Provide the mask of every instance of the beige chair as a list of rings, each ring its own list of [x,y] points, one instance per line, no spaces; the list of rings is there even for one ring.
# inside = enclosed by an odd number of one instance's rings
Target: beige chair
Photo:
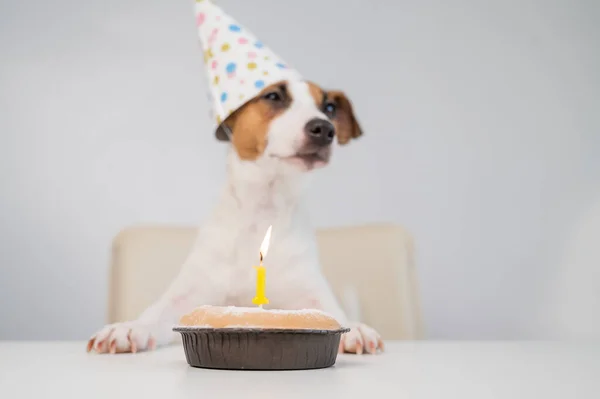
[[[410,235],[402,227],[390,225],[363,225],[318,230],[317,235],[323,271],[341,302],[346,303],[344,287],[353,287],[358,295],[361,321],[376,328],[384,339],[420,339],[422,335],[418,288],[415,272],[413,243]],[[113,244],[109,299],[108,322],[124,321],[135,318],[162,293],[178,272],[194,241],[197,229],[189,227],[154,226],[129,227],[118,234]]]

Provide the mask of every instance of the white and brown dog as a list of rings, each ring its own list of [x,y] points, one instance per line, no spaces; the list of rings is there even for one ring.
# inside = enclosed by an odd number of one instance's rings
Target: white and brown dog
[[[327,165],[334,145],[346,144],[362,134],[350,102],[344,93],[337,91],[326,91],[311,82],[298,80],[272,84],[226,119],[226,128],[217,130],[217,139],[232,142],[227,161],[228,178],[216,208],[199,232],[193,249],[182,266],[179,274],[164,294],[135,320],[105,326],[89,340],[88,349],[101,353],[132,352],[154,348],[174,342],[175,334],[172,329],[182,315],[203,304],[222,306],[253,306],[255,270],[248,266],[248,259],[254,259],[268,228],[272,224],[272,239],[266,263],[269,270],[268,296],[271,308],[290,309],[316,308],[326,311],[352,330],[342,336],[340,351],[351,353],[375,353],[383,349],[382,339],[374,329],[347,317],[320,270],[315,234],[309,223],[303,198],[309,171]]]

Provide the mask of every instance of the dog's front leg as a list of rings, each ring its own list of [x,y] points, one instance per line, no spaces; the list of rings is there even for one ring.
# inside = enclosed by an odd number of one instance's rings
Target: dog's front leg
[[[191,254],[183,265],[178,276],[174,280],[163,295],[154,303],[141,313],[137,319],[108,325],[92,336],[87,345],[87,351],[94,350],[99,353],[113,353],[142,351],[169,344],[177,337],[172,330],[173,325],[177,323],[182,315],[202,304],[218,304],[224,301],[223,280],[227,276],[220,276],[217,268],[207,269],[207,266],[215,266],[214,260],[203,254],[202,249],[197,249]]]
[[[307,297],[308,301],[305,306],[320,309],[328,313],[334,317],[345,327],[349,327],[350,331],[341,336],[339,351],[341,352],[361,354],[365,352],[373,354],[380,350],[384,350],[384,343],[379,333],[371,327],[356,320],[349,320],[346,314],[340,305],[333,291],[326,280],[324,276],[320,275],[315,278],[316,283],[310,291],[312,293]]]

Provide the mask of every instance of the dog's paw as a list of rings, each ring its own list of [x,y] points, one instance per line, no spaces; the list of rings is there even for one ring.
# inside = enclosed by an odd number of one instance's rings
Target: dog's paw
[[[87,345],[87,352],[94,350],[98,353],[124,353],[129,352],[134,353],[138,351],[153,350],[156,345],[156,341],[151,332],[151,329],[144,325],[134,322],[129,322],[125,323],[117,323],[105,326],[104,328],[90,338]]]
[[[375,354],[378,350],[383,351],[384,349],[384,344],[379,333],[372,328],[363,324],[359,324],[353,327],[352,327],[350,331],[342,335],[340,340],[339,351],[341,353],[351,353],[360,354],[365,353]]]

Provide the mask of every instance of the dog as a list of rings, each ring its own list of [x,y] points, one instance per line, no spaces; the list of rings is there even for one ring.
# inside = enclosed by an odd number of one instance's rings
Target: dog
[[[325,90],[313,82],[300,79],[288,79],[268,86],[229,116],[216,132],[217,139],[229,142],[226,165],[228,177],[215,208],[198,232],[194,245],[176,277],[158,300],[142,312],[137,319],[107,325],[91,337],[86,350],[101,353],[134,352],[153,349],[172,343],[176,337],[172,329],[182,316],[200,305],[230,306],[252,306],[255,272],[248,262],[259,257],[258,250],[268,228],[272,225],[272,237],[267,258],[269,307],[293,310],[307,308],[320,309],[335,317],[342,325],[350,327],[350,331],[341,336],[339,353],[374,354],[384,350],[384,342],[376,330],[356,320],[349,320],[320,269],[315,233],[310,224],[303,198],[312,171],[324,167],[329,163],[334,147],[346,145],[363,135],[351,102],[343,91]]]

